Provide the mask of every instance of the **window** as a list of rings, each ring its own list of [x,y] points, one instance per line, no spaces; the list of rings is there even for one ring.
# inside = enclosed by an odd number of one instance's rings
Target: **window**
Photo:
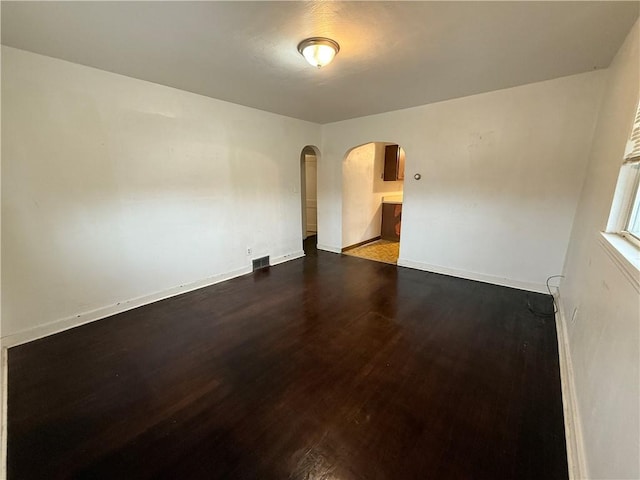
[[[640,191],[638,181],[636,181],[634,199],[632,202],[631,211],[627,223],[625,231],[626,232],[632,235],[635,239],[640,240]],[[634,165],[633,167],[636,171],[640,170],[639,165]],[[639,175],[636,173],[636,180],[638,179]]]
[[[635,245],[640,248],[640,104],[639,104],[630,138],[628,142],[616,189],[607,231],[611,233],[616,233],[622,236]]]

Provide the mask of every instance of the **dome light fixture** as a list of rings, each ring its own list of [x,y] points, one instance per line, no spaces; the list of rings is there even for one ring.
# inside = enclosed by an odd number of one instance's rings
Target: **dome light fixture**
[[[302,54],[309,64],[315,67],[320,68],[330,63],[341,48],[338,43],[331,39],[323,37],[312,37],[304,40],[298,44],[298,51]]]

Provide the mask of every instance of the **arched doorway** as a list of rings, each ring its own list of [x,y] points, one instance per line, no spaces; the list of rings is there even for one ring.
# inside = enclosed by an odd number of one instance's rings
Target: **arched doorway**
[[[302,149],[300,157],[301,187],[301,224],[303,243],[303,248],[305,252],[311,248],[315,249],[317,242],[318,227],[317,214],[317,165],[319,158],[319,150],[316,146],[307,145]]]
[[[396,265],[399,254],[403,198],[405,151],[397,143],[387,142],[371,142],[352,148],[346,152],[342,167],[343,188],[342,197],[342,253]]]

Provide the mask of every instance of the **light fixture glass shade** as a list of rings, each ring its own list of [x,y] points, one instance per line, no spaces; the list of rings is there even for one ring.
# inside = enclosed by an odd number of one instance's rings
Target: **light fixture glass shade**
[[[331,62],[339,50],[339,45],[334,41],[330,39],[321,37],[313,37],[302,41],[298,46],[298,51],[302,54],[309,64],[318,68],[326,65]]]

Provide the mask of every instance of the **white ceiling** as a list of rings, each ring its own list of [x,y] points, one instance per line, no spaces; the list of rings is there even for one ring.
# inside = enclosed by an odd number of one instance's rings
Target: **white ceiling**
[[[253,107],[319,123],[325,123],[454,98],[607,67],[638,16],[639,2],[162,2],[2,2],[2,44]],[[296,49],[297,44],[308,36],[327,36],[339,42],[342,49],[332,64],[319,71],[308,65]]]

